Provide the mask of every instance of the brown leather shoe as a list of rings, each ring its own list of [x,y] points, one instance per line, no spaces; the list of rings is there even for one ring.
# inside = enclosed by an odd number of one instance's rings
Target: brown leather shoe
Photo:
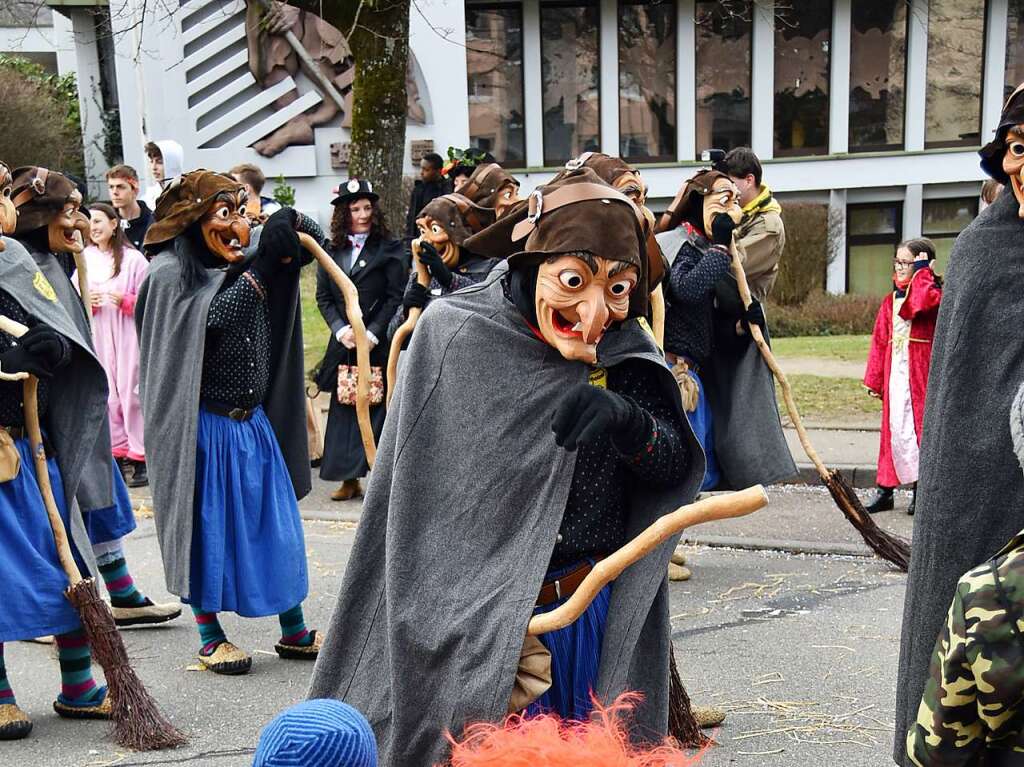
[[[15,704],[2,704],[0,708],[0,740],[13,740],[22,739],[28,736],[32,729],[32,722],[24,712]]]
[[[362,490],[358,479],[344,480],[340,487],[331,495],[331,499],[335,501],[345,501],[362,496]]]

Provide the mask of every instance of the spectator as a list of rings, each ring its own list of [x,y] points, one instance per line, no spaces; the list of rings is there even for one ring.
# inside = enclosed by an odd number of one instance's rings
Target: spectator
[[[913,515],[915,511],[921,437],[933,339],[942,292],[941,282],[931,268],[935,257],[934,245],[928,238],[906,240],[898,246],[895,257],[893,291],[884,298],[876,319],[863,385],[872,396],[882,399],[883,407],[877,475],[878,490],[866,506],[867,511],[873,513],[894,509],[894,487],[912,483],[915,492],[906,513]]]
[[[249,163],[243,163],[232,168],[229,173],[235,180],[244,185],[248,198],[246,210],[250,218],[254,221],[259,221],[280,209],[281,205],[272,198],[261,196],[266,180],[265,176],[257,165]]]
[[[785,244],[785,231],[781,215],[781,206],[774,198],[770,189],[762,180],[762,167],[756,154],[749,147],[738,147],[730,151],[716,168],[731,177],[739,191],[739,201],[744,215],[735,232],[735,240],[746,275],[752,296],[762,302],[767,298],[776,280],[779,264]]]
[[[146,202],[138,199],[140,183],[136,170],[130,166],[122,164],[112,167],[106,174],[107,185],[112,205],[116,209],[127,239],[135,250],[141,252],[145,234],[153,220],[153,214]]]
[[[171,140],[163,140],[155,142],[149,142],[145,145],[145,149],[149,163],[150,175],[155,183],[147,189],[143,199],[151,209],[156,210],[156,201],[168,182],[182,175],[184,171],[183,151],[181,146],[178,142]]]
[[[261,732],[252,767],[291,767],[298,765],[305,767],[377,767],[377,749],[373,731],[364,716],[352,706],[336,700],[314,699],[296,704],[275,717]]]
[[[110,424],[112,453],[123,470],[129,487],[142,487],[148,485],[143,436],[143,423],[138,393],[139,363],[139,350],[134,318],[136,296],[146,274],[147,262],[140,252],[130,247],[116,210],[106,203],[94,203],[90,208],[90,237],[92,241],[83,254],[87,265],[92,313],[92,332],[96,353],[106,373],[108,382],[108,415]],[[72,283],[78,284],[76,275]]]
[[[443,162],[441,156],[435,153],[426,153],[420,161],[420,179],[415,182],[411,195],[406,221],[405,236],[408,243],[420,234],[416,221],[421,210],[432,200],[448,192],[447,185],[441,173]]]

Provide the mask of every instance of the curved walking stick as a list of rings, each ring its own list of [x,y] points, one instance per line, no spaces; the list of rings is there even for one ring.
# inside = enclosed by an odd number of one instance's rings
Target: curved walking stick
[[[298,235],[301,244],[315,259],[341,291],[345,301],[346,316],[354,334],[356,343],[358,376],[356,398],[356,410],[359,429],[368,465],[372,468],[375,462],[376,446],[370,416],[369,392],[371,375],[369,356],[370,351],[369,342],[362,316],[357,289],[351,279],[313,237],[301,231]]]
[[[395,389],[398,361],[403,344],[413,331],[422,312],[421,308],[414,307],[409,310],[407,318],[395,332],[389,351],[387,370],[387,386],[386,401],[389,406]],[[430,283],[430,276],[425,266],[419,259],[420,239],[416,238],[411,244],[413,259],[417,275],[417,282],[426,289]]]
[[[88,280],[88,272],[83,250],[72,254],[78,276],[78,283],[80,295],[84,306],[87,322],[91,328],[92,322],[92,318],[91,295]]]
[[[580,617],[602,588],[613,581],[628,567],[641,559],[671,537],[692,526],[710,521],[745,516],[768,505],[768,498],[762,485],[756,485],[741,491],[708,497],[682,507],[659,518],[646,529],[617,551],[596,563],[591,571],[564,604],[549,612],[535,615],[528,624],[527,634],[534,637],[568,626]]]
[[[853,489],[839,471],[828,469],[811,443],[797,408],[788,379],[776,360],[759,326],[750,324],[749,330],[764,360],[779,384],[787,410],[804,451],[815,467],[822,481],[828,489],[838,507],[861,535],[866,544],[879,556],[906,573],[909,569],[910,547],[908,542],[881,529],[866,510]],[[749,286],[734,242],[731,247],[732,268],[744,307],[749,307],[752,302]]]

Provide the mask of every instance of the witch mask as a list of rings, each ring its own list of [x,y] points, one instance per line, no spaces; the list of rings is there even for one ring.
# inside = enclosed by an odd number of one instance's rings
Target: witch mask
[[[219,191],[212,206],[200,220],[200,227],[204,243],[209,251],[216,256],[230,263],[236,263],[244,259],[243,249],[249,246],[250,238],[250,225],[246,213],[247,196],[243,190]]]
[[[461,252],[460,246],[454,243],[448,231],[441,222],[428,215],[418,218],[416,222],[421,234],[420,240],[430,243],[440,256],[445,266],[452,268],[458,264]]]
[[[1024,219],[1024,124],[1015,126],[1009,130],[1006,136],[1006,149],[1002,162],[1002,168],[1008,177],[1014,195],[1018,201],[1019,209],[1018,214],[1019,218]]]
[[[538,265],[535,304],[538,329],[545,340],[567,359],[595,364],[597,360],[597,346],[607,329],[614,323],[627,319],[630,307],[630,297],[639,280],[639,269],[630,263],[593,256],[587,252],[553,255]]]
[[[0,236],[11,235],[15,232],[17,221],[17,210],[12,201],[13,185],[13,179],[10,169],[4,164],[0,162]],[[4,249],[1,241],[0,242],[0,252]]]
[[[709,191],[704,195],[703,204],[703,221],[705,233],[710,236],[712,229],[712,223],[717,215],[724,213],[738,225],[742,219],[743,213],[739,201],[739,193],[735,184],[726,177],[720,177],[715,179]]]
[[[89,219],[79,211],[83,200],[77,189],[71,192],[63,206],[55,212],[47,226],[48,239],[50,251],[54,253],[81,253],[84,249],[85,239],[88,235],[90,227]]]

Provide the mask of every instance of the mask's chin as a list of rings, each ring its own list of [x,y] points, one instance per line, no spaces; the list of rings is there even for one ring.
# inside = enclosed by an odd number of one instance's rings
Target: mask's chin
[[[61,227],[54,224],[49,228],[49,240],[50,250],[55,253],[63,253],[80,254],[84,249],[84,244],[78,229],[74,227],[68,228]]]
[[[460,248],[449,240],[447,240],[442,247],[438,249],[442,262],[449,268],[453,267],[458,264],[460,253]]]
[[[1020,171],[1010,175],[1010,181],[1013,192],[1018,202],[1019,207],[1018,214],[1019,218],[1024,219],[1024,177],[1024,166]]]
[[[215,231],[204,231],[204,240],[208,248],[214,255],[231,264],[240,263],[244,258],[242,243],[230,229],[223,234]]]
[[[568,360],[581,361],[590,364],[597,364],[597,347],[600,337],[593,344],[589,344],[584,340],[581,323],[566,317],[558,310],[547,304],[543,299],[539,299],[536,308],[538,323],[538,329],[544,339]]]

